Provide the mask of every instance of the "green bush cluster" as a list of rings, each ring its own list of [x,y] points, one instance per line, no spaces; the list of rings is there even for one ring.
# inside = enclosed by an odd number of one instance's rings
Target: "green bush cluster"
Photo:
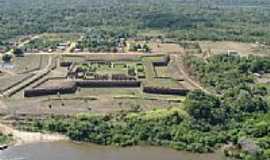
[[[150,47],[145,43],[144,44],[136,43],[131,43],[129,49],[131,51],[133,51],[138,52],[136,51],[143,52],[149,52],[150,51]]]
[[[58,118],[56,117],[48,119],[44,121],[36,121],[30,126],[24,126],[26,130],[37,131],[43,131],[58,132],[68,135],[72,140],[90,142],[105,145],[109,145],[126,146],[142,144],[168,146],[176,149],[197,152],[210,152],[214,150],[218,143],[224,143],[226,139],[223,132],[216,131],[206,132],[195,129],[193,129],[192,124],[185,118],[180,111],[167,109],[169,110],[162,110],[162,116],[159,115],[159,112],[154,111],[151,113],[144,112],[136,113],[123,113],[115,115],[106,116],[98,115],[88,115],[86,114],[74,117],[66,118]]]
[[[10,142],[12,139],[12,135],[5,135],[2,133],[0,133],[0,146],[2,144],[6,144]]]

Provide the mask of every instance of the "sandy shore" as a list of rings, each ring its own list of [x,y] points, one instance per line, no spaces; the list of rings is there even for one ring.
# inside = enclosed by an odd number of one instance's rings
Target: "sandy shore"
[[[37,132],[29,132],[19,131],[11,127],[1,124],[0,125],[0,132],[4,134],[12,134],[12,135],[14,139],[15,140],[13,144],[15,145],[19,145],[35,143],[42,142],[51,142],[64,140],[68,140],[69,139],[65,136],[58,134],[45,134]]]

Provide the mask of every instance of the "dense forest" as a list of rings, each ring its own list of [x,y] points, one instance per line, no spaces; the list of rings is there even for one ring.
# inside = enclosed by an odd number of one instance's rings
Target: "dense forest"
[[[270,22],[270,2],[266,0],[237,0],[235,1],[227,0],[160,0],[101,0],[97,1],[93,0],[33,0],[0,0],[0,41],[20,35],[25,35],[48,32],[88,32],[90,28],[95,27],[112,30],[121,28],[130,33],[138,32],[142,33],[149,30],[155,30],[159,33],[165,33],[165,36],[192,40],[199,39],[224,40],[254,41],[269,42],[270,36],[269,28]]]

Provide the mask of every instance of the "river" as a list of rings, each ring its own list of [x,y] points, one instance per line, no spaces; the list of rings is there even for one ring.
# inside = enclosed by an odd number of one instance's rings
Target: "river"
[[[219,152],[211,154],[197,154],[186,152],[160,147],[139,146],[133,147],[122,148],[109,146],[103,146],[91,144],[78,144],[64,141],[62,142],[39,143],[23,145],[11,147],[4,151],[0,151],[0,160],[225,160],[222,152]]]

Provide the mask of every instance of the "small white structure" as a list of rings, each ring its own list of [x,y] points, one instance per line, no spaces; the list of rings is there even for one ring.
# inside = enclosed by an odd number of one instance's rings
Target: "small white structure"
[[[234,50],[228,50],[227,53],[228,55],[233,56],[239,56],[240,55],[238,51]]]

